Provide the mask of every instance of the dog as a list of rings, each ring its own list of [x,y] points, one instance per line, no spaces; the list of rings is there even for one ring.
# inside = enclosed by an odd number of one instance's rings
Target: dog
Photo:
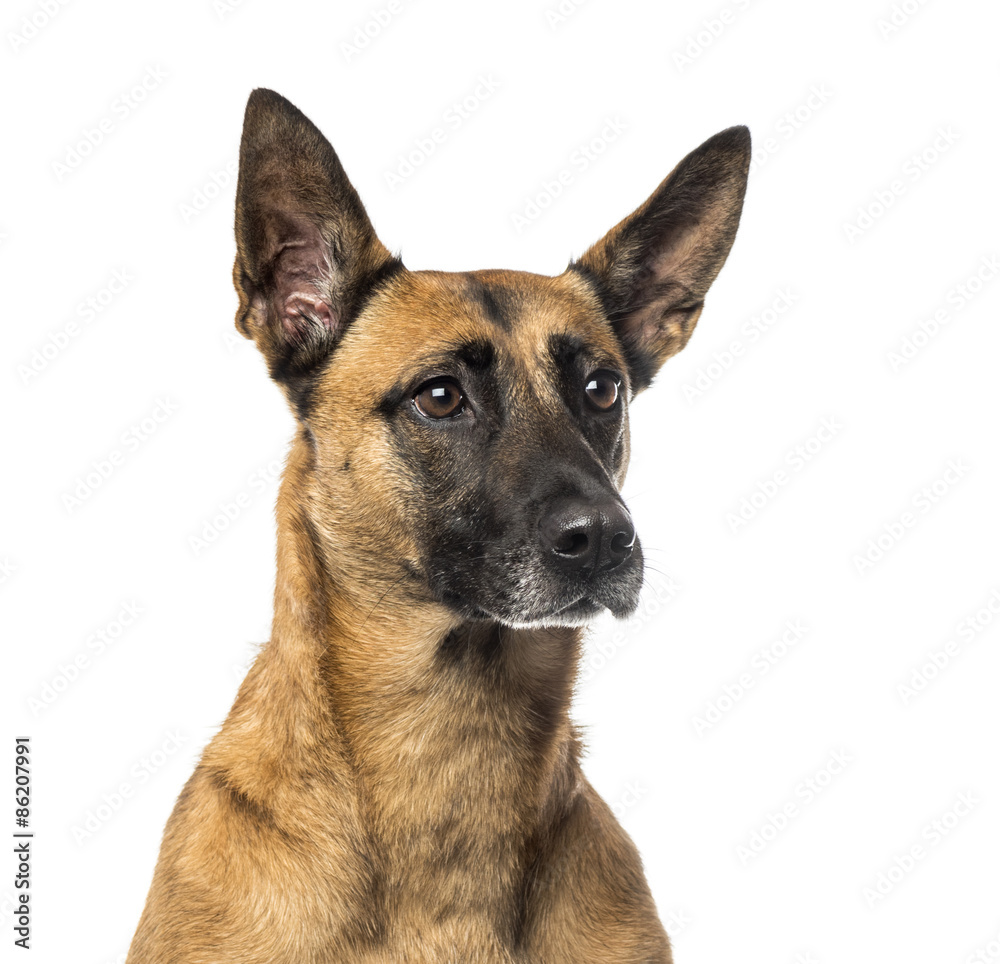
[[[555,277],[499,269],[453,273],[409,270],[381,243],[330,142],[296,107],[274,92],[258,88],[248,99],[241,145],[235,218],[237,329],[255,342],[298,421],[277,502],[278,547],[273,630],[173,810],[127,964],[666,964],[672,956],[634,845],[580,771],[580,739],[568,715],[585,623],[605,609],[622,618],[636,608],[644,569],[640,544],[620,491],[629,458],[628,404],[691,336],[709,287],[727,258],[740,220],[750,159],[749,131],[739,126],[720,132],[684,158],[643,204]]]

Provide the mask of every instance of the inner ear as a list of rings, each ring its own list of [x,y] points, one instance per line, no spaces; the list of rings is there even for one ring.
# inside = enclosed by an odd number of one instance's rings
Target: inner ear
[[[318,295],[311,295],[305,292],[295,291],[283,301],[282,320],[287,338],[302,340],[310,327],[320,327],[331,333],[336,332],[337,320],[331,306]]]
[[[244,123],[236,199],[237,254],[233,277],[240,301],[236,322],[238,330],[254,340],[266,360],[272,377],[281,385],[301,416],[299,399],[308,396],[310,382],[320,364],[332,353],[367,298],[403,266],[379,241],[362,204],[333,149],[321,132],[293,105],[273,91],[257,89],[249,97]]]
[[[327,254],[327,245],[316,226],[303,224],[296,228],[286,227],[286,239],[282,241],[274,260],[271,275],[274,288],[273,309],[278,316],[275,320],[282,326],[286,338],[301,342],[307,340],[311,329],[314,337],[338,335],[342,318],[334,303],[334,268]]]

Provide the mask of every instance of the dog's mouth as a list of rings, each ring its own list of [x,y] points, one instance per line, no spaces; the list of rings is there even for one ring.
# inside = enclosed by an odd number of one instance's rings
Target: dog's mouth
[[[598,615],[607,607],[589,597],[581,598],[549,614],[533,618],[529,615],[526,621],[519,620],[507,623],[514,627],[528,628],[562,626],[572,627],[585,625]]]
[[[467,570],[460,577],[439,581],[436,593],[439,599],[464,618],[475,620],[493,620],[514,628],[577,627],[586,625],[606,609],[619,619],[629,616],[637,608],[643,576],[642,554],[637,552],[627,565],[587,580],[567,580],[564,574],[541,571],[535,566],[527,565],[519,570],[516,566],[486,567],[474,577]]]

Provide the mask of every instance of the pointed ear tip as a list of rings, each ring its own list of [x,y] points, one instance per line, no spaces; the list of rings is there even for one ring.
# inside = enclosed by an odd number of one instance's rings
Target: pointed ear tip
[[[714,148],[749,154],[751,149],[751,136],[749,128],[745,125],[737,125],[728,128],[716,134],[707,141],[706,146],[710,145]]]
[[[261,87],[253,89],[248,98],[245,111],[245,122],[252,117],[273,116],[281,116],[285,117],[297,115],[301,112],[286,98],[280,94],[270,89]]]
[[[286,101],[284,97],[271,89],[262,87],[253,88],[248,98],[248,106],[252,105],[256,106],[268,103],[274,103]]]

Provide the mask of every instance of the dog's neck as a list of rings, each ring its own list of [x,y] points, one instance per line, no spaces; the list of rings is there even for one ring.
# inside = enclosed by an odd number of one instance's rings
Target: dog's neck
[[[568,714],[580,643],[579,629],[512,629],[490,622],[462,622],[437,602],[415,599],[390,567],[360,594],[346,589],[326,561],[335,551],[304,500],[287,497],[304,491],[306,461],[292,457],[278,507],[278,557],[273,634],[248,675],[227,722],[205,758],[208,766],[226,766],[226,780],[248,799],[306,824],[315,817],[313,803],[301,793],[328,774],[350,774],[334,793],[384,851],[423,861],[460,882],[463,864],[473,880],[477,861],[498,868],[497,886],[516,887],[540,824],[557,819],[551,801],[571,799],[579,747]]]

